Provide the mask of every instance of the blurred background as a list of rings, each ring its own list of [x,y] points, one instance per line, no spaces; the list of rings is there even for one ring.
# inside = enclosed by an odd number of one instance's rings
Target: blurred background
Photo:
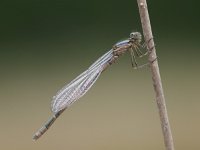
[[[35,142],[32,140],[32,136],[51,115],[50,106],[51,99],[60,88],[85,70],[92,63],[112,47],[115,43],[128,37],[131,31],[137,31],[142,32],[136,0],[126,0],[122,1],[110,0],[93,1],[93,0],[78,1],[66,0],[11,0],[0,2],[0,88],[0,114],[1,118],[0,133],[0,148],[8,150],[42,150],[46,149],[97,150],[107,149],[112,150],[130,149],[145,150],[165,150],[163,140],[152,83],[150,71],[148,67],[135,71],[131,66],[129,53],[121,57],[117,62],[104,72],[93,87],[86,95],[64,112],[51,128],[42,138]],[[199,1],[164,1],[154,0],[148,2],[150,16],[159,62],[160,69],[172,131],[176,149],[187,150],[199,150],[200,121],[199,117],[200,111],[200,85],[200,61],[199,56],[200,24],[199,15],[200,17]]]

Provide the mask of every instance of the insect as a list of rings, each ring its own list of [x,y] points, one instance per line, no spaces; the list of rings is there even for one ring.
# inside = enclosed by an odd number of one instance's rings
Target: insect
[[[33,139],[36,140],[44,134],[49,128],[65,109],[66,109],[77,100],[81,97],[89,90],[99,77],[102,72],[109,66],[113,64],[122,54],[128,51],[130,51],[132,63],[132,65],[136,70],[138,67],[136,57],[141,57],[147,54],[148,53],[143,53],[139,48],[141,47],[142,35],[138,32],[131,32],[129,38],[125,40],[119,42],[114,45],[112,49],[107,52],[92,64],[87,70],[82,73],[68,84],[58,91],[56,95],[54,96],[51,104],[53,115],[47,123],[46,123],[34,134]]]

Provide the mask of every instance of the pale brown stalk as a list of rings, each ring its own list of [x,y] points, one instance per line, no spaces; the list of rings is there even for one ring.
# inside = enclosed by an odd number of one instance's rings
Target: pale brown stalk
[[[137,0],[142,26],[144,37],[145,40],[147,44],[147,48],[149,49],[149,53],[148,58],[152,75],[153,84],[155,92],[157,105],[159,112],[159,113],[161,124],[166,150],[174,150],[174,147],[172,135],[171,131],[168,117],[167,113],[167,109],[166,107],[164,93],[163,91],[161,79],[159,69],[154,41],[152,33],[151,27],[148,10],[146,0]]]

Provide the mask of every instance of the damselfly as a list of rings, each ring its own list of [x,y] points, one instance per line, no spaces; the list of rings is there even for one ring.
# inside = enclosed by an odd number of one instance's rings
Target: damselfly
[[[138,32],[132,32],[129,38],[115,44],[112,49],[107,52],[90,66],[89,68],[65,86],[54,96],[51,104],[53,115],[50,119],[42,128],[37,131],[33,137],[34,140],[36,140],[46,132],[53,123],[60,115],[62,112],[72,104],[86,93],[92,86],[98,78],[103,71],[109,66],[115,62],[118,58],[120,56],[127,51],[130,51],[131,54],[132,64],[135,68],[139,67],[137,66],[136,57],[141,57],[148,53],[144,54],[139,48],[141,47],[142,35]]]

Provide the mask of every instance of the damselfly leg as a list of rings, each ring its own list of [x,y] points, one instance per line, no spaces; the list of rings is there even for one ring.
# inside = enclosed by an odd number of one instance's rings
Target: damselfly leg
[[[131,59],[131,63],[133,68],[135,69],[139,69],[144,67],[148,65],[149,63],[144,64],[142,65],[138,65],[136,58],[137,55],[137,57],[141,57],[140,58],[145,56],[147,53],[148,52],[143,53],[140,49],[141,45],[138,44],[137,46],[136,44],[131,48],[130,48],[129,52],[130,50]],[[135,53],[136,55],[135,57]]]
[[[131,59],[131,63],[133,68],[135,69],[139,68],[138,67],[136,59],[134,52],[134,50],[135,49],[131,48],[130,48],[129,52],[130,50]]]
[[[144,53],[140,50],[141,46],[140,44],[135,44],[134,49],[135,47],[135,51],[138,57],[143,57],[144,55]]]
[[[147,47],[147,44],[148,42],[148,46],[151,41],[152,39],[153,41],[153,37],[152,37],[148,40],[146,44],[146,42],[144,43],[146,48],[147,48],[147,53],[149,53],[150,54],[154,48],[155,46],[155,44],[150,48]]]

